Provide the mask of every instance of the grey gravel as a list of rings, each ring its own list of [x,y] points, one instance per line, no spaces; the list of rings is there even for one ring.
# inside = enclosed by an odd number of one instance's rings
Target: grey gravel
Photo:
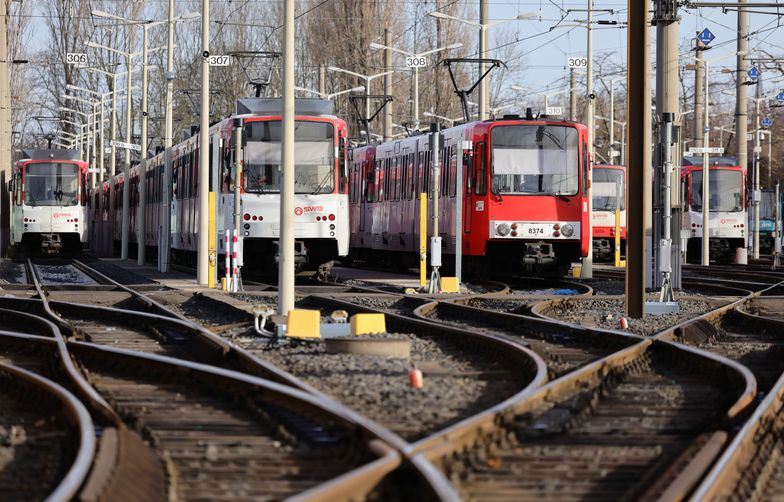
[[[26,274],[23,262],[22,263],[7,259],[2,259],[0,262],[0,284],[26,284]]]
[[[545,315],[560,320],[584,326],[597,327],[607,329],[620,329],[620,318],[625,315],[623,298],[588,298],[580,299],[574,298],[557,303],[542,312]],[[676,314],[655,315],[647,314],[641,319],[628,318],[629,332],[645,335],[652,335],[687,320],[701,315],[717,307],[717,303],[702,298],[675,296],[682,310]],[[648,293],[645,298],[650,301],[658,301],[658,293]]]
[[[80,258],[87,265],[123,285],[148,284],[157,284],[157,282],[144,276],[125,269],[108,261],[98,259],[88,255]]]

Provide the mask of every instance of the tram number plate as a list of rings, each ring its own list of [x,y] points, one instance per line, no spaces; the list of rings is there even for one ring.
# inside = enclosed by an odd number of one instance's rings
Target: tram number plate
[[[521,236],[524,237],[534,238],[535,237],[551,237],[552,227],[551,225],[539,224],[522,224],[521,232]]]

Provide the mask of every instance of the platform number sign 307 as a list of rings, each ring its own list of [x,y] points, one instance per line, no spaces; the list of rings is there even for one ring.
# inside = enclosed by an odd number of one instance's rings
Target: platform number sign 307
[[[88,62],[87,54],[83,53],[66,53],[66,64],[87,64]]]
[[[587,67],[587,61],[588,63],[587,57],[569,57],[567,60],[567,64],[568,68],[583,68]]]
[[[425,67],[427,66],[427,62],[425,57],[406,57],[406,66],[410,68],[414,68]]]
[[[230,66],[230,56],[226,55],[210,55],[208,59],[209,66]]]

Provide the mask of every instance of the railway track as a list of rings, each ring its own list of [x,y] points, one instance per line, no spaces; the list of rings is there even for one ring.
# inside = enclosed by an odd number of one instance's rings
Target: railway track
[[[753,298],[736,307],[734,305],[703,316],[699,319],[686,323],[665,337],[681,343],[689,344],[739,362],[749,368],[755,375],[760,393],[764,395],[769,391],[784,372],[784,340],[781,336],[784,315],[784,311],[771,312],[769,308],[781,305],[781,301],[758,298]]]
[[[639,342],[640,338],[634,335],[612,332],[606,332],[570,326],[562,323],[546,321],[529,316],[512,313],[490,310],[488,303],[505,302],[501,299],[491,298],[481,298],[451,302],[430,302],[419,307],[414,311],[417,317],[451,326],[493,334],[529,347],[543,358],[547,365],[550,379],[556,378],[592,362]],[[513,304],[520,305],[520,300],[512,300]]]
[[[416,445],[423,456],[440,467],[466,500],[625,500],[678,499],[688,494],[718,454],[726,439],[724,429],[754,397],[754,379],[742,366],[697,351],[685,349],[668,343],[646,340],[548,383],[529,398],[510,407],[486,414],[461,427],[452,428],[443,435]]]
[[[18,353],[14,356],[0,355],[0,398],[3,404],[0,420],[0,492],[5,500],[39,500],[66,501],[75,496],[88,474],[95,447],[93,423],[87,410],[75,397],[57,384],[34,373],[7,363],[31,359],[28,354]]]
[[[419,439],[538,386],[545,376],[541,360],[525,347],[491,335],[481,334],[414,320],[387,310],[386,326],[389,333],[404,337],[411,341],[411,358],[383,358],[358,355],[328,353],[322,344],[302,344],[270,345],[267,339],[246,335],[252,317],[238,310],[237,315],[245,318],[245,327],[232,340],[248,351],[303,379],[321,392],[372,419],[401,438],[401,443]],[[350,303],[344,300],[349,295],[339,294],[337,298],[313,295],[298,301],[298,308],[318,309],[324,317],[336,310],[345,310],[348,314],[375,312],[380,310]],[[421,369],[425,375],[425,387],[419,390],[409,387],[408,374],[413,367]],[[197,296],[203,303],[200,308],[192,307],[198,312],[223,310],[218,299]],[[386,295],[375,295],[373,305],[387,305],[391,302],[414,302],[418,300]],[[229,317],[230,326],[234,326],[237,318]]]

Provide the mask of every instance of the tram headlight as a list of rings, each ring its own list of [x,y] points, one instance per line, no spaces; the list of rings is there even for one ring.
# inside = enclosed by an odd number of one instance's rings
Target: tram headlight
[[[561,234],[565,237],[571,237],[574,233],[574,227],[570,224],[566,224],[561,227]]]
[[[498,225],[496,230],[498,234],[499,235],[503,237],[509,235],[511,228],[508,224],[504,223]]]

